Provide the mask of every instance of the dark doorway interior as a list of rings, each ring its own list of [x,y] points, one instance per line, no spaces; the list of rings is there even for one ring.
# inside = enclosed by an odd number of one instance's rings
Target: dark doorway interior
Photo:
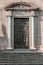
[[[29,18],[14,18],[14,47],[15,49],[19,49],[20,48],[21,49],[25,48],[29,48]]]

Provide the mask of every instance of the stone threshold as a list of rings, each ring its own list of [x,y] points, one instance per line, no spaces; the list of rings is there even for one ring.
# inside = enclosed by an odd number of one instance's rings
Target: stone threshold
[[[10,49],[8,50],[0,50],[0,53],[43,53],[42,51],[33,50],[27,49],[11,49],[13,50]]]

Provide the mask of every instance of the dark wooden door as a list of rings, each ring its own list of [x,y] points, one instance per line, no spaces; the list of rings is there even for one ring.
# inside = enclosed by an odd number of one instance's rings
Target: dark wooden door
[[[14,18],[14,48],[17,49],[21,48],[21,49],[25,48],[29,48],[29,19],[27,18]]]

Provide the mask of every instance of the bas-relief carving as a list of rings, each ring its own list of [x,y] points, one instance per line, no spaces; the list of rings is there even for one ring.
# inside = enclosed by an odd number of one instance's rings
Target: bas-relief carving
[[[29,16],[34,16],[36,14],[31,11],[13,11],[12,14],[13,17],[18,17],[16,16],[21,17],[28,17],[29,19]]]

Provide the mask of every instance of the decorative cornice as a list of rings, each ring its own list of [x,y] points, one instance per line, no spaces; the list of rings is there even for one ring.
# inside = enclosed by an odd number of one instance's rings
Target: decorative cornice
[[[19,11],[23,11],[26,10],[24,11],[33,10],[39,10],[39,8],[35,7],[37,6],[32,3],[22,2],[15,2],[17,3],[13,3],[9,5],[6,7],[5,8],[6,11],[14,11],[14,10]]]

